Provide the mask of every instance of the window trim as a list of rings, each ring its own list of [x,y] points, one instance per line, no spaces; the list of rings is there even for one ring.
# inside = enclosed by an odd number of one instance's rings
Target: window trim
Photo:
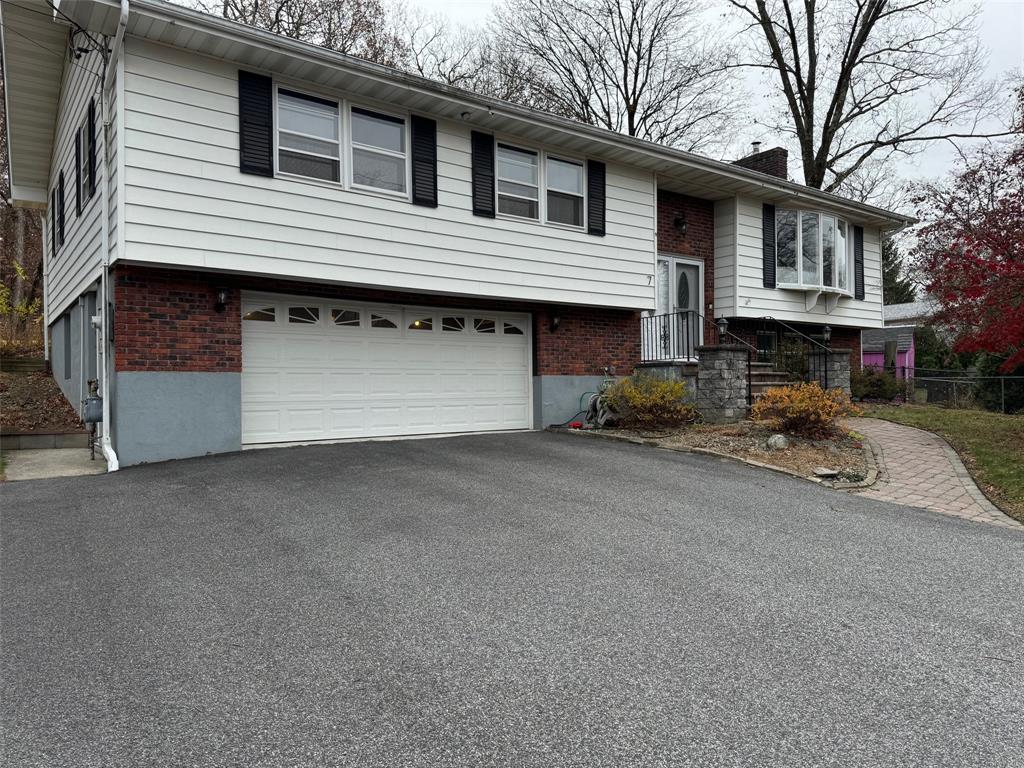
[[[344,139],[348,171],[345,176],[346,189],[411,201],[411,131],[409,114],[365,105],[345,99]],[[352,114],[353,109],[376,114],[402,121],[404,153],[399,153],[354,142],[352,136],[354,121]],[[358,149],[388,157],[403,159],[403,177],[404,187],[402,191],[389,190],[357,183],[353,179],[354,164],[353,149]]]
[[[776,206],[775,211],[775,239],[774,246],[776,275],[780,274],[778,258],[779,217],[783,212],[796,214],[797,220],[795,229],[794,250],[796,260],[797,282],[785,282],[777,279],[776,288],[787,290],[796,290],[808,292],[833,293],[849,297],[853,297],[853,291],[849,288],[839,288],[836,252],[833,252],[833,282],[837,284],[832,286],[824,284],[824,258],[822,217],[831,217],[835,223],[834,231],[838,232],[839,222],[843,222],[847,228],[846,247],[846,270],[847,286],[851,285],[852,254],[849,233],[854,225],[850,220],[832,212],[805,208]],[[802,243],[803,239],[802,219],[804,214],[811,214],[817,216],[817,283],[809,283],[805,281],[804,276]]]
[[[540,148],[502,139],[495,135],[494,140],[494,180],[495,202],[495,217],[511,220],[544,223],[544,198],[546,194],[544,182],[544,155]],[[534,201],[537,206],[537,217],[520,216],[515,214],[505,213],[500,210],[500,199],[502,195],[517,200],[531,201],[533,199],[519,195],[500,192],[500,182],[505,181],[522,186],[530,186],[511,179],[502,179],[500,172],[500,164],[499,151],[502,144],[512,150],[535,155],[537,159],[537,197]]]
[[[344,144],[344,126],[342,118],[344,106],[344,100],[340,98],[333,98],[303,89],[283,84],[275,80],[273,84],[273,158],[274,176],[333,185],[344,185],[344,164],[343,160]],[[338,181],[280,170],[280,133],[283,129],[287,134],[311,139],[330,144],[328,139],[313,135],[281,128],[279,100],[279,93],[282,89],[293,93],[301,97],[307,97],[311,100],[334,104],[337,108],[337,116],[336,125],[338,138],[335,142],[338,148],[337,157],[301,150],[285,148],[287,151],[338,162]]]
[[[502,134],[495,134],[493,146],[495,161],[495,175],[494,194],[495,218],[511,221],[529,223],[556,228],[571,232],[587,232],[588,222],[588,188],[587,157],[566,152],[547,150],[538,145],[521,141],[514,137],[508,137]],[[500,212],[498,205],[500,175],[498,171],[498,144],[504,144],[514,149],[535,153],[538,157],[538,214],[536,218],[526,217]],[[547,166],[549,158],[580,165],[583,173],[583,224],[578,226],[550,220],[548,213],[547,197],[548,191],[548,173]],[[519,199],[530,199],[511,194],[507,196]],[[554,189],[564,194],[572,194],[562,190]]]
[[[555,153],[545,152],[543,169],[544,183],[544,223],[552,226],[561,227],[573,231],[586,231],[588,222],[587,218],[588,208],[588,187],[587,164],[586,159],[563,153]],[[550,220],[548,213],[548,204],[547,195],[550,188],[547,182],[548,160],[550,159],[571,164],[576,164],[580,166],[582,174],[582,193],[578,195],[581,201],[582,208],[581,225],[575,225]],[[574,193],[556,188],[552,191],[567,195],[576,195]]]

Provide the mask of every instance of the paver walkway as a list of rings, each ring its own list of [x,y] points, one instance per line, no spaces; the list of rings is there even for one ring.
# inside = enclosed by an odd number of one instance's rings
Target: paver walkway
[[[851,428],[873,440],[879,473],[878,481],[870,487],[854,492],[873,498],[926,509],[957,517],[998,526],[1020,528],[1024,526],[1005,515],[984,496],[953,449],[941,437],[929,432],[879,419],[858,418],[849,420]]]

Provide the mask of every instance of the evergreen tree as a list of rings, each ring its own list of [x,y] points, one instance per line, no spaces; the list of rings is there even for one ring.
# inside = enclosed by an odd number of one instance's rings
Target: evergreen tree
[[[916,298],[914,284],[905,275],[903,258],[893,237],[887,234],[883,239],[882,246],[883,304],[887,305],[913,302]]]

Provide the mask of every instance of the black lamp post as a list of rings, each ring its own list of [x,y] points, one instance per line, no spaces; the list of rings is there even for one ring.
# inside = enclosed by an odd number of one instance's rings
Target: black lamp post
[[[831,327],[827,325],[823,327],[822,332],[824,343],[826,347],[830,346],[831,334]]]
[[[727,319],[723,315],[716,320],[716,324],[718,329],[719,335],[719,343],[723,343],[723,340],[727,332],[728,327],[728,323]]]

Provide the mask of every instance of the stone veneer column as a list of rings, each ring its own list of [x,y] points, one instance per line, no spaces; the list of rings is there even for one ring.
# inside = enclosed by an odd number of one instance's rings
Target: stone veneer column
[[[749,357],[747,348],[739,345],[698,346],[697,408],[704,420],[709,423],[731,423],[743,420],[747,416],[748,401]]]
[[[815,348],[809,354],[809,364],[812,380],[816,380],[824,389],[831,389],[840,388],[848,394],[851,393],[850,369],[851,353],[850,349],[835,348],[827,351]],[[825,374],[827,370],[827,383]]]

